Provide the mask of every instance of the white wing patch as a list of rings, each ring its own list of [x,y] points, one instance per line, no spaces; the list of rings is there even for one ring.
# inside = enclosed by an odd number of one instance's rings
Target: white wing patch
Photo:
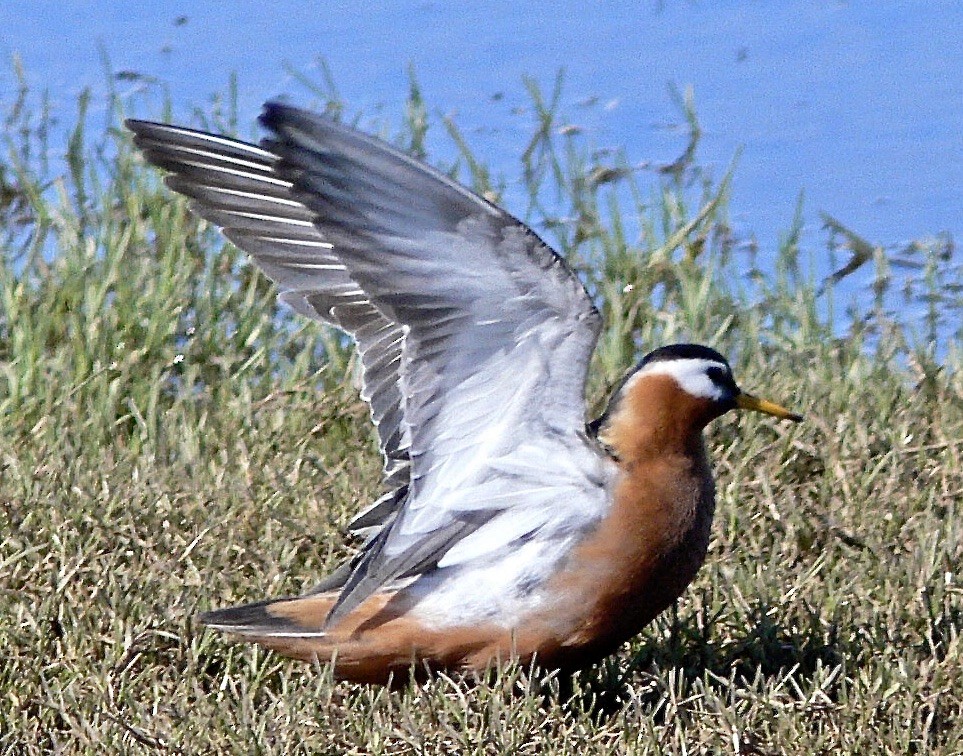
[[[474,562],[461,568],[440,569],[426,574],[412,583],[406,590],[415,602],[411,614],[422,622],[436,628],[457,627],[480,624],[496,624],[507,629],[517,627],[525,617],[543,608],[551,598],[545,590],[545,582],[557,570],[559,562],[576,543],[575,535],[552,540],[540,537],[520,543],[512,550],[506,550],[498,560]]]

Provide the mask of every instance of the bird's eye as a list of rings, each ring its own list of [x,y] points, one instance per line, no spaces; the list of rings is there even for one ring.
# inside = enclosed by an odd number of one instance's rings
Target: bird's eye
[[[706,369],[707,374],[714,384],[725,385],[731,381],[731,378],[723,367],[711,366]]]
[[[712,382],[712,383],[725,389],[727,393],[735,393],[738,391],[734,380],[732,376],[731,372],[720,366],[711,366],[706,369],[706,373]]]

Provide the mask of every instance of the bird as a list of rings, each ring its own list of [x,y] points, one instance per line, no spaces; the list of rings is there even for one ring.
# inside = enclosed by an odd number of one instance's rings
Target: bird
[[[687,343],[660,346],[644,356],[613,391],[603,415],[586,423],[585,380],[603,320],[586,288],[564,259],[522,222],[455,180],[389,144],[328,117],[279,102],[268,102],[259,119],[268,134],[258,145],[216,134],[138,119],[125,122],[145,160],[164,171],[167,187],[189,198],[193,212],[213,223],[279,287],[279,299],[301,314],[343,330],[356,342],[362,397],[368,403],[384,463],[383,494],[351,520],[346,529],[361,542],[355,554],[305,594],[210,611],[198,617],[202,624],[296,659],[330,665],[336,680],[384,685],[437,671],[482,673],[511,660],[548,669],[577,670],[609,656],[679,598],[705,561],[715,505],[714,482],[703,439],[705,425],[733,409],[750,410],[798,423],[802,416],[738,388],[729,362],[715,348]]]

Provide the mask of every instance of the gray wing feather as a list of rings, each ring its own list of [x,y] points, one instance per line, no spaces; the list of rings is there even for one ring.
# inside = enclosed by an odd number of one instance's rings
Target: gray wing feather
[[[277,176],[275,155],[256,146],[228,138],[182,128],[139,121],[127,121],[135,136],[135,142],[150,162],[170,172],[165,181],[172,189],[191,198],[194,212],[220,227],[228,238],[253,257],[261,269],[281,287],[281,299],[298,312],[340,328],[355,337],[362,367],[362,397],[369,402],[385,460],[385,483],[396,489],[408,480],[408,436],[398,378],[405,329],[374,308],[332,249],[332,245],[313,223],[316,214],[292,196],[291,183]],[[382,504],[378,511],[382,524],[394,512]],[[362,526],[348,526],[370,528],[377,524],[368,513]],[[391,493],[380,501],[397,501]]]
[[[499,474],[492,462],[516,454],[520,437],[567,439],[555,445],[560,459],[577,457],[582,468],[593,468],[577,435],[584,426],[584,381],[600,325],[599,316],[579,280],[550,248],[513,217],[436,171],[377,140],[312,114],[280,105],[268,105],[261,122],[276,135],[262,145],[278,157],[277,174],[292,185],[294,197],[315,213],[315,223],[376,309],[407,328],[399,376],[410,439],[411,478],[405,504],[364,555],[345,587],[329,621],[348,613],[378,587],[405,574],[435,566],[442,558],[456,563],[458,544],[490,523],[508,524],[497,516],[512,507],[540,509],[530,529],[545,525],[554,516],[527,484],[512,486],[511,477]],[[584,520],[598,517],[605,485],[592,483],[577,491],[588,500]],[[472,553],[490,552],[499,535],[478,532]],[[555,499],[573,490],[551,486],[553,504],[566,508]]]

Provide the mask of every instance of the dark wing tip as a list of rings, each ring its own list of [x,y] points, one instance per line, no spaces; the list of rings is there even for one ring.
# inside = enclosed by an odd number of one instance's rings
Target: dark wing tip
[[[262,112],[258,119],[260,124],[272,132],[276,132],[281,125],[294,119],[302,119],[307,118],[313,121],[319,119],[334,120],[278,101],[269,101],[264,104]]]
[[[124,127],[133,132],[137,132],[150,129],[151,127],[164,126],[162,123],[140,119],[128,118],[123,121]]]
[[[173,133],[193,133],[204,134],[198,130],[166,123],[136,119],[125,119],[124,123],[124,127],[135,135],[135,138],[141,138]]]
[[[126,129],[133,134],[133,142],[138,148],[143,148],[143,140],[159,133],[166,129],[170,129],[170,125],[150,121],[135,119],[125,119],[123,124]]]

